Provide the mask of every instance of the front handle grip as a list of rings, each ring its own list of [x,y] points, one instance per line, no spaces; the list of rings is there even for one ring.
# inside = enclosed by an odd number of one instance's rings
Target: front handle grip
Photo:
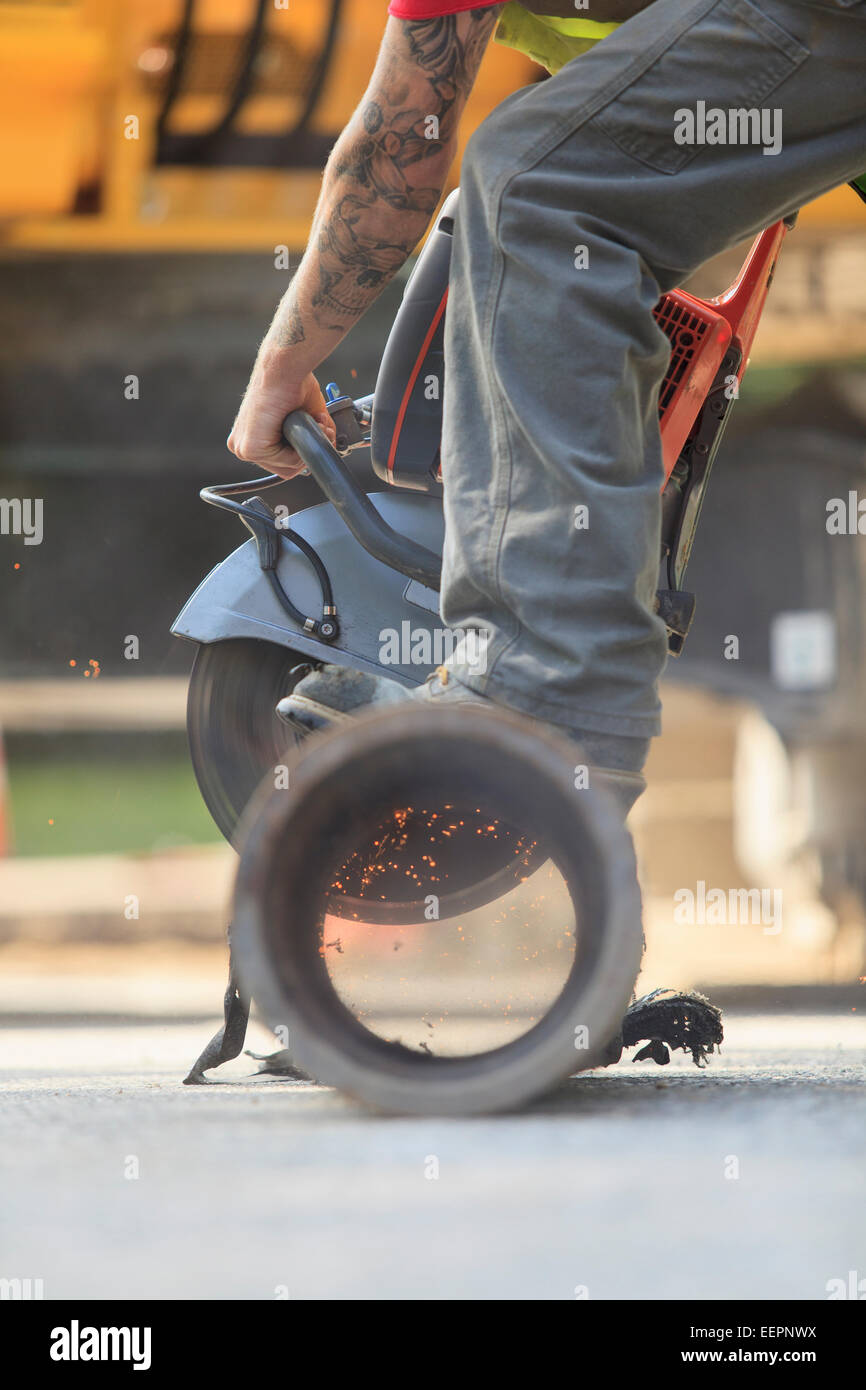
[[[287,414],[281,431],[287,443],[297,454],[351,533],[365,550],[383,563],[438,592],[441,579],[441,559],[435,553],[394,531],[384,520],[353,476],[318,424],[306,411],[300,409]]]

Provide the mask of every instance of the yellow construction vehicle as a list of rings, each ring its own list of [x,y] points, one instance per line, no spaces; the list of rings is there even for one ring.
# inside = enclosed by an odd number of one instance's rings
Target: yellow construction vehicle
[[[327,151],[362,95],[384,28],[385,0],[124,0],[0,0],[0,156],[5,174],[0,194],[0,245],[60,251],[203,250],[257,250],[283,243],[295,247],[305,244]],[[461,129],[461,142],[508,92],[540,76],[540,70],[525,57],[499,45],[490,46]]]

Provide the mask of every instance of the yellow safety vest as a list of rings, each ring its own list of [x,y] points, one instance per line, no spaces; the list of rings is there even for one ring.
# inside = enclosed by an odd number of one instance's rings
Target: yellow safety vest
[[[501,14],[494,37],[496,41],[521,51],[552,73],[558,72],[568,61],[581,54],[619,27],[618,23],[604,23],[591,20],[538,15],[523,7],[518,0],[509,0]]]

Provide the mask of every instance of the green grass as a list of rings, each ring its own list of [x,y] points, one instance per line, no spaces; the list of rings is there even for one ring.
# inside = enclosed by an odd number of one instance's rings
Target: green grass
[[[13,848],[18,855],[61,855],[151,850],[187,844],[211,843],[221,838],[201,799],[187,757],[162,755],[146,759],[103,758],[9,759]]]

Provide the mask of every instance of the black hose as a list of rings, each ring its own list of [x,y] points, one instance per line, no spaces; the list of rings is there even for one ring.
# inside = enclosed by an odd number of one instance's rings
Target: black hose
[[[293,604],[274,571],[266,570],[264,572],[280,604],[301,629],[310,630],[310,624],[315,621],[308,618]]]
[[[287,481],[277,475],[267,475],[262,479],[205,488],[200,491],[200,498],[209,504],[244,517],[250,515],[243,504],[230,501],[230,494],[256,490]],[[333,606],[333,594],[330,579],[326,569],[318,554],[303,536],[290,529],[279,526],[276,521],[255,513],[254,518],[257,524],[264,524],[278,535],[294,544],[309,560],[316,572],[322,591],[324,603]]]
[[[303,614],[290,600],[273,569],[264,570],[280,603],[298,625],[304,629],[318,633],[327,640],[332,640],[339,634],[332,587],[329,575],[319,555],[306,539],[294,530],[281,527],[273,517],[232,500],[232,496],[277,485],[286,480],[278,475],[265,475],[260,479],[254,479],[200,489],[200,498],[208,504],[240,516],[247,524],[251,522],[256,527],[265,527],[281,539],[293,544],[308,560],[316,573],[322,596],[323,616],[321,620],[312,619]]]

